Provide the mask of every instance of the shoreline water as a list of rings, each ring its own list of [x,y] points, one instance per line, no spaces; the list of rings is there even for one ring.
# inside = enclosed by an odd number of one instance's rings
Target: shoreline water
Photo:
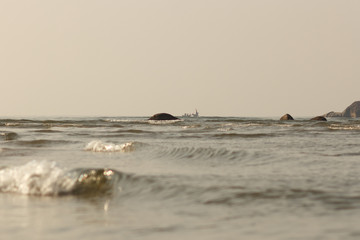
[[[0,235],[6,238],[47,239],[73,238],[104,239],[180,239],[186,237],[196,239],[265,239],[287,239],[291,238],[312,239],[357,239],[360,234],[355,221],[360,215],[359,139],[360,119],[330,119],[326,122],[317,122],[301,119],[283,122],[276,118],[202,117],[158,124],[141,117],[107,117],[75,118],[62,118],[0,119],[0,168],[0,212],[3,217],[0,221]]]

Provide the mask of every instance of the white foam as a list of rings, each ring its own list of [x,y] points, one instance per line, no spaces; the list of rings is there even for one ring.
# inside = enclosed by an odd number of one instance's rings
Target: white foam
[[[222,127],[224,128],[220,128],[216,130],[223,132],[227,132],[233,130],[233,128],[229,127]]]
[[[5,123],[5,126],[20,126],[20,123]]]
[[[137,119],[104,119],[105,122],[109,122],[114,123],[112,122],[119,123],[145,123],[149,120]]]
[[[0,169],[0,192],[10,192],[23,194],[36,195],[57,195],[60,193],[69,192],[74,185],[76,180],[67,176],[63,168],[58,167],[55,162],[40,161],[32,161],[24,165]]]
[[[177,122],[181,122],[185,120],[179,119],[175,119],[177,120],[148,120],[149,125],[150,124],[157,125],[163,125],[172,124]]]
[[[190,125],[184,126],[181,128],[186,129],[199,128],[202,126],[199,124],[194,124],[196,125]]]
[[[101,141],[93,141],[89,143],[88,143],[85,148],[86,151],[101,152],[130,152],[135,150],[135,144],[134,142],[130,142],[118,145],[117,144],[109,143],[104,143]]]
[[[338,130],[360,130],[360,125],[347,125],[343,126],[345,125],[335,124],[333,124],[328,127],[329,129]]]

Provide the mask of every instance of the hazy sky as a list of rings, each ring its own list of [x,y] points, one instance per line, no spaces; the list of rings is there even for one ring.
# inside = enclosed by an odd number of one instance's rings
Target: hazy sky
[[[333,110],[342,111],[355,100],[360,100],[360,0],[144,0],[0,0],[0,80],[1,86],[0,103],[0,116],[50,116],[54,115],[69,116],[79,115],[148,116],[158,112],[167,112],[178,115],[198,109],[201,115],[214,116],[280,116],[287,112],[295,116],[313,116]]]

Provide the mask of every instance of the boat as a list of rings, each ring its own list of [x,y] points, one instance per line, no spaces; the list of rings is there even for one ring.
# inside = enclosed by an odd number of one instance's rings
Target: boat
[[[197,109],[195,109],[195,113],[186,113],[181,116],[184,117],[191,118],[195,118],[199,117],[199,111],[198,113]]]

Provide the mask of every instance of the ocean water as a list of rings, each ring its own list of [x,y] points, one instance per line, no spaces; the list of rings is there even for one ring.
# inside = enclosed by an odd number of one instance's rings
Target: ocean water
[[[274,118],[205,117],[184,119],[179,121],[148,121],[146,117],[99,117],[95,118],[25,118],[0,119],[0,239],[149,239],[153,240],[170,239],[274,239],[360,239],[360,120],[335,118],[325,122],[310,121],[305,118],[294,121],[280,121]]]

